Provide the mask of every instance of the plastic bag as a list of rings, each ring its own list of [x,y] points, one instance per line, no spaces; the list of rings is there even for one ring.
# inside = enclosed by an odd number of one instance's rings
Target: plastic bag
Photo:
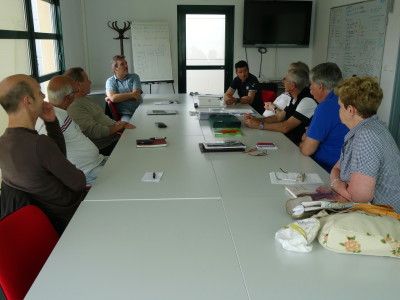
[[[320,228],[320,222],[314,217],[306,219],[296,221],[278,230],[275,235],[275,239],[280,242],[283,248],[290,251],[303,252],[309,252],[313,249],[311,243],[315,238]]]

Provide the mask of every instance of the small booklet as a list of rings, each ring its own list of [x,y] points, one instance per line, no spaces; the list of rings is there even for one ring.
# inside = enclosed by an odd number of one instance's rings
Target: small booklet
[[[162,137],[158,138],[140,139],[136,140],[136,145],[138,148],[157,147],[163,147],[167,146],[167,144],[166,137]]]
[[[269,142],[271,143],[260,142],[258,143],[256,143],[256,148],[261,151],[266,150],[276,150],[279,148],[276,145],[276,144]]]

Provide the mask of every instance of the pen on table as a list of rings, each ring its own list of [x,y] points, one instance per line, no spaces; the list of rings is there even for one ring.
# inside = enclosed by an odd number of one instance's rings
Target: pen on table
[[[157,178],[156,177],[156,173],[154,171],[153,173],[153,179]]]

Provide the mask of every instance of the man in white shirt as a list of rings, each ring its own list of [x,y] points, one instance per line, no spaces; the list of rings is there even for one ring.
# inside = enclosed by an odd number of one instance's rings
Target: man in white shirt
[[[257,118],[246,113],[244,121],[248,127],[257,129],[275,131],[284,133],[289,139],[297,145],[299,144],[307,126],[309,125],[315,109],[317,107],[317,103],[310,94],[308,73],[304,70],[300,69],[290,69],[283,80],[285,91],[293,97],[284,110],[278,111],[272,116],[264,118]]]
[[[67,150],[67,159],[71,162],[79,169],[84,172],[86,179],[86,185],[91,186],[100,172],[108,157],[99,154],[99,151],[95,144],[87,137],[83,134],[79,127],[70,117],[67,112],[67,109],[74,100],[76,91],[74,80],[67,76],[63,75],[53,77],[50,81],[47,89],[49,102],[54,106],[55,113],[60,125],[61,130],[64,136]],[[47,134],[44,122],[39,118],[35,127],[38,132],[42,134]]]

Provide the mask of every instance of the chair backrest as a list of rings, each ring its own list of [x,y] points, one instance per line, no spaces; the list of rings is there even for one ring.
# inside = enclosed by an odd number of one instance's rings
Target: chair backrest
[[[1,243],[0,250],[0,284],[3,291],[8,300],[14,300],[23,299],[40,271],[57,242],[59,237],[46,215],[37,207],[32,205],[28,205],[20,209],[0,220],[0,239]]]
[[[106,104],[106,109],[105,113],[109,116],[116,121],[120,121],[120,117],[118,112],[114,104],[109,98],[105,98]]]
[[[260,83],[259,85],[259,89],[261,93],[261,97],[264,103],[267,102],[272,102],[276,99],[277,95],[277,91],[278,87],[276,83],[270,82],[266,83]]]

